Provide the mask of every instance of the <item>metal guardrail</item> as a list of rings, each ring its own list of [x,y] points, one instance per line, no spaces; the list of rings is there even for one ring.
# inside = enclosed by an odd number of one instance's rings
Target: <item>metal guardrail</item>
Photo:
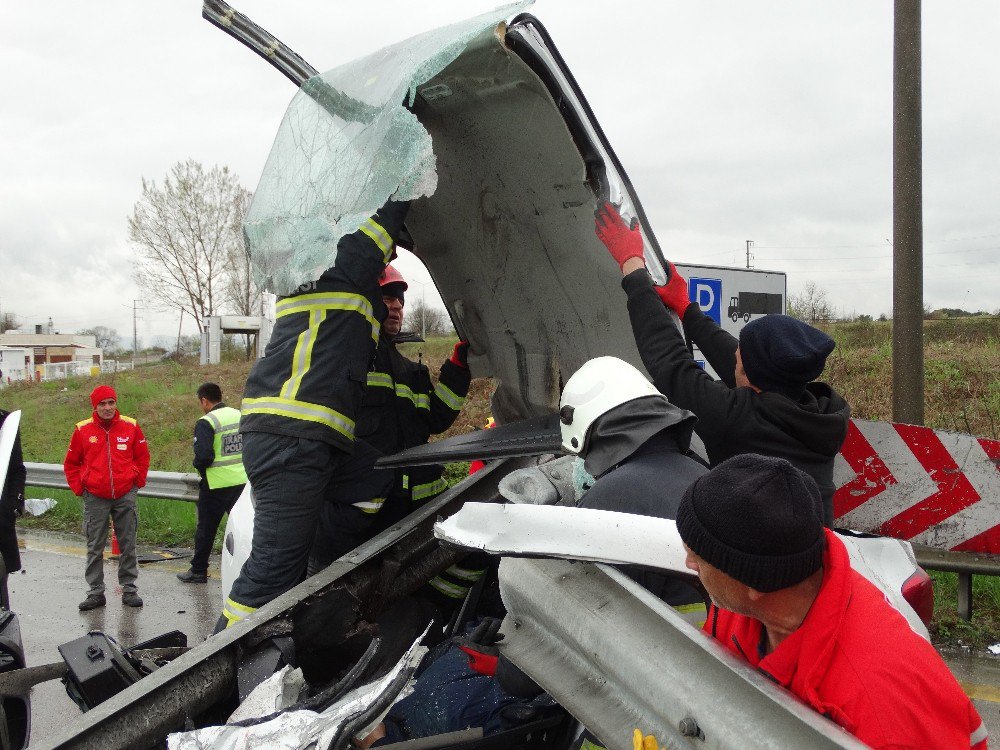
[[[941,550],[921,545],[913,545],[913,550],[918,564],[925,569],[957,573],[957,611],[960,618],[971,622],[973,611],[973,574],[981,575],[1000,576],[1000,555]]]
[[[138,491],[138,496],[171,499],[192,502],[197,502],[200,479],[199,475],[191,473],[148,471],[146,485]],[[28,486],[58,489],[69,489],[62,465],[25,462],[27,473],[26,483]]]
[[[500,588],[508,610],[500,650],[600,739],[609,750],[631,750],[634,727],[657,737],[663,747],[720,750],[735,748],[797,748],[855,750],[867,747],[701,633],[660,600],[619,572],[606,566],[557,560],[503,558],[499,570]]]
[[[919,565],[926,569],[958,573],[957,608],[959,616],[969,622],[972,618],[973,607],[972,588],[973,575],[983,575],[1000,576],[1000,555],[991,555],[941,550],[914,544],[914,551]],[[147,485],[138,491],[139,496],[161,498],[193,502],[197,501],[200,477],[194,473],[149,471],[147,478]],[[26,462],[28,486],[65,489],[69,488],[61,465]]]

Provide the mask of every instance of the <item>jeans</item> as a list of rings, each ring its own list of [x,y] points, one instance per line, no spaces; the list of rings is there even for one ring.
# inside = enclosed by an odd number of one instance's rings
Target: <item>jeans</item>
[[[87,552],[85,576],[89,588],[88,595],[101,595],[105,591],[103,567],[103,556],[109,529],[109,518],[113,521],[121,552],[118,567],[118,579],[124,593],[137,591],[138,564],[136,555],[137,513],[137,489],[133,488],[125,495],[115,500],[101,498],[84,491],[82,498],[84,502],[84,531],[87,541]]]

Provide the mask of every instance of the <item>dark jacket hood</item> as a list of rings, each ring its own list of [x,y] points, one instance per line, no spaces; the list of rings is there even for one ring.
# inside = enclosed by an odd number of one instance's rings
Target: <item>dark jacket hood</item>
[[[775,392],[761,392],[758,397],[767,402],[767,409],[757,412],[760,416],[773,424],[779,429],[795,438],[808,449],[821,455],[833,457],[838,453],[845,439],[850,416],[850,408],[845,399],[827,384],[822,382],[814,382],[807,385],[805,391],[795,400]]]

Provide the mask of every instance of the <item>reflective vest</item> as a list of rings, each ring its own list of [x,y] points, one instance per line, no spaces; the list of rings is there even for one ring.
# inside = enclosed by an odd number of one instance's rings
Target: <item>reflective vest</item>
[[[248,480],[242,462],[242,437],[239,432],[240,420],[240,411],[231,407],[224,407],[208,412],[199,419],[209,422],[215,432],[213,441],[214,459],[212,465],[205,470],[206,480],[210,489],[216,489],[245,484]]]

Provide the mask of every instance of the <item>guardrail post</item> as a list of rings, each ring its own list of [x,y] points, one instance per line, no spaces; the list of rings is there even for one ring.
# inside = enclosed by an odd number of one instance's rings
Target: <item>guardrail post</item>
[[[957,606],[958,616],[967,621],[971,621],[973,612],[973,574],[969,572],[957,572]]]

